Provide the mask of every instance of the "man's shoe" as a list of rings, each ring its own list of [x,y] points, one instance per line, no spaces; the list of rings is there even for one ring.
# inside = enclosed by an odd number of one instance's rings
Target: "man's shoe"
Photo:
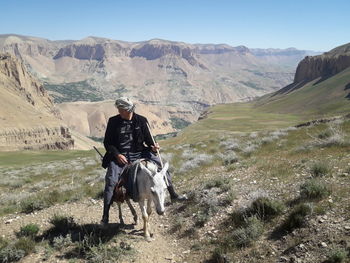
[[[187,196],[185,195],[177,195],[173,197],[171,197],[171,201],[174,202],[180,201],[184,201],[188,200]]]

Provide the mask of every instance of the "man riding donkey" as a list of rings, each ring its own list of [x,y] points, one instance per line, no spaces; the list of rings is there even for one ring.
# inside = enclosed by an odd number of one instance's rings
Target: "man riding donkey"
[[[158,143],[155,143],[150,132],[147,119],[144,117],[135,113],[135,104],[128,98],[122,97],[116,100],[115,105],[118,110],[119,114],[110,118],[108,122],[103,143],[106,150],[106,153],[103,159],[103,167],[108,168],[105,178],[104,201],[103,215],[101,222],[103,224],[108,224],[109,220],[109,212],[115,187],[124,168],[129,164],[139,159],[143,158],[151,160],[159,166],[161,165],[160,158],[156,154],[159,149]],[[186,196],[179,196],[174,189],[169,172],[167,172],[168,190],[172,201],[179,201],[186,200]]]

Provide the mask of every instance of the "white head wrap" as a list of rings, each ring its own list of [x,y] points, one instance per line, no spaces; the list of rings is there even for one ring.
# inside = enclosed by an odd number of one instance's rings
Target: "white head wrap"
[[[117,108],[121,108],[128,111],[129,112],[133,112],[135,109],[135,105],[129,98],[125,97],[120,97],[122,98],[118,98],[115,102],[115,105]]]

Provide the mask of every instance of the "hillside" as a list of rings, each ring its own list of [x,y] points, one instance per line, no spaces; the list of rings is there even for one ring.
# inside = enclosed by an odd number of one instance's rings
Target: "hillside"
[[[191,112],[182,116],[183,121],[193,122],[206,107],[215,104],[250,100],[255,97],[277,90],[293,81],[296,64],[307,55],[312,55],[316,52],[291,49],[284,50],[272,49],[249,49],[243,46],[233,47],[223,44],[192,44],[156,39],[134,43],[95,37],[89,37],[76,41],[52,41],[33,37],[14,35],[0,35],[0,50],[8,52],[23,60],[32,73],[36,75],[43,82],[45,87],[57,103],[66,102],[112,100],[121,95],[127,95],[146,105],[153,105],[161,111],[167,111],[168,118],[163,121],[171,122],[171,118],[180,118],[178,112]],[[178,111],[172,110],[175,105]]]
[[[346,113],[350,111],[350,57],[349,53],[350,47],[350,43],[334,49],[321,55],[310,58],[306,58],[298,64],[295,79],[293,83],[274,93],[261,97],[253,106],[258,110],[266,112],[296,114],[305,118],[311,118],[329,116]],[[306,63],[306,61],[312,61],[312,63]]]
[[[27,70],[21,61],[8,54],[0,54],[0,150],[3,151],[29,149],[59,149],[86,148],[86,143],[93,142],[88,140],[83,144],[81,139],[79,144],[74,145],[74,139],[66,125],[60,120],[60,116],[51,99],[41,83],[34,78]]]
[[[133,226],[131,213],[124,204],[123,209],[126,225],[119,225],[116,205],[111,212],[111,224],[105,229],[99,225],[102,209],[102,192],[105,170],[101,169],[99,159],[94,152],[19,153],[1,154],[0,179],[2,193],[0,197],[1,226],[0,257],[15,255],[24,262],[43,261],[53,262],[59,259],[64,262],[75,260],[134,262],[161,262],[171,260],[177,262],[306,262],[324,262],[339,257],[342,261],[329,262],[347,262],[350,249],[349,243],[350,217],[348,206],[349,202],[349,181],[350,123],[349,118],[340,118],[334,121],[295,128],[272,129],[267,122],[261,131],[245,132],[227,129],[225,116],[213,110],[218,118],[219,136],[210,136],[198,141],[183,134],[175,141],[161,142],[163,158],[171,162],[174,181],[179,191],[187,193],[190,201],[167,205],[167,217],[158,217],[154,212],[151,217],[151,226],[155,234],[152,242],[147,242],[141,237],[142,223]],[[37,233],[33,225],[38,227]],[[5,179],[11,175],[11,180]]]

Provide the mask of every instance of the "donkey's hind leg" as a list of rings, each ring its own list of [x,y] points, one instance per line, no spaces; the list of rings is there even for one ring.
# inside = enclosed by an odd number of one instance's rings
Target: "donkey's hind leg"
[[[134,225],[137,225],[138,223],[138,217],[136,212],[134,208],[131,203],[129,198],[126,198],[126,202],[131,211],[131,212],[133,216],[134,221]]]
[[[121,202],[117,202],[118,207],[119,215],[120,224],[123,225],[125,224],[123,218],[121,206]]]

